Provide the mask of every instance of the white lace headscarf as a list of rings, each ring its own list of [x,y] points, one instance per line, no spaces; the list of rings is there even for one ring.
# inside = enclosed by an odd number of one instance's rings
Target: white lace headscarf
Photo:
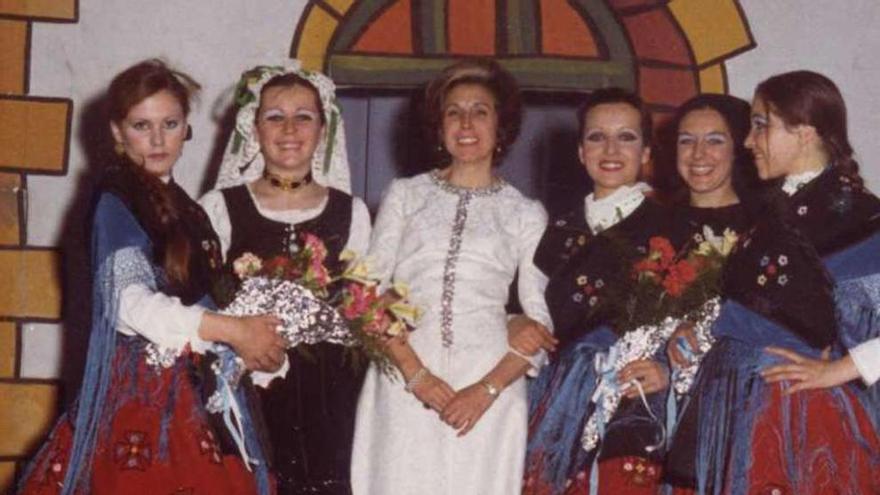
[[[320,141],[313,156],[311,165],[313,180],[324,186],[331,187],[350,193],[351,187],[349,166],[346,149],[343,119],[335,95],[335,85],[331,79],[321,73],[304,69],[298,60],[288,59],[277,65],[261,65],[244,72],[235,90],[234,103],[239,107],[233,132],[226,147],[215,187],[221,189],[251,182],[262,176],[265,165],[256,131],[256,114],[259,108],[262,89],[268,81],[277,76],[295,74],[311,83],[318,91],[323,112],[324,127]]]

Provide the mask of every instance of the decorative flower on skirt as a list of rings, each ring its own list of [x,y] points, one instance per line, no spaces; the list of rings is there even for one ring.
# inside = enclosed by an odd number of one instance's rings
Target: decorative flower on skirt
[[[124,433],[123,440],[116,443],[114,450],[114,460],[120,468],[126,470],[130,469],[145,470],[151,465],[152,457],[152,448],[146,437],[144,432],[128,430]]]

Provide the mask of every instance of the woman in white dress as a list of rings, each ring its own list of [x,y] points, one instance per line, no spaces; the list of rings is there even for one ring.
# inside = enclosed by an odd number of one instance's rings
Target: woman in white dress
[[[200,200],[217,232],[227,266],[247,251],[264,258],[287,254],[302,247],[305,233],[319,237],[328,249],[327,263],[332,272],[339,268],[339,255],[344,248],[365,255],[370,235],[370,216],[363,201],[350,195],[349,166],[346,153],[344,128],[332,81],[322,74],[302,69],[297,61],[288,60],[277,66],[258,66],[244,73],[235,94],[239,108],[234,131],[226,150],[216,188]],[[287,350],[288,364],[275,376],[255,376],[254,381],[268,386],[259,393],[273,455],[272,469],[277,478],[279,495],[317,494],[328,495],[349,495],[350,454],[356,405],[364,370],[354,368],[343,345],[321,343],[307,346],[307,358],[297,349]]]
[[[411,290],[411,300],[425,311],[417,328],[404,340],[389,342],[388,351],[402,376],[385,376],[373,366],[368,372],[358,405],[352,466],[352,482],[354,494],[405,495],[418,493],[447,495],[519,493],[526,437],[527,406],[525,374],[533,364],[509,349],[505,308],[509,287],[518,271],[519,300],[527,315],[541,324],[551,325],[542,293],[547,279],[532,263],[534,251],[546,224],[546,214],[538,202],[528,199],[496,175],[494,169],[518,132],[521,109],[516,81],[494,61],[463,61],[444,70],[426,89],[427,128],[449,165],[415,177],[393,181],[378,212],[369,252],[384,282],[405,282]]]

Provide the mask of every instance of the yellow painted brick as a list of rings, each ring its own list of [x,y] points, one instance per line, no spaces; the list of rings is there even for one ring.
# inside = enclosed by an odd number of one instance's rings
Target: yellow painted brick
[[[15,362],[17,347],[17,335],[15,323],[11,322],[0,322],[0,377],[5,378],[10,378],[15,376]]]
[[[67,129],[71,107],[70,101],[47,101],[34,99],[0,98],[0,167],[8,167],[23,168],[35,171],[63,172],[69,134]]]
[[[721,62],[705,68],[699,71],[700,91],[702,93],[724,93],[725,89],[724,70]]]
[[[0,245],[18,245],[20,242],[20,231],[19,205],[18,201],[19,195],[19,188],[21,184],[21,177],[17,174],[12,174],[0,173]]]
[[[77,0],[0,0],[0,14],[13,15],[27,17],[74,21],[76,18],[76,12]]]
[[[28,30],[26,21],[16,20],[0,19],[0,67],[4,68],[0,72],[0,93],[21,94],[25,93],[25,85]]]
[[[338,21],[319,5],[314,3],[314,7],[310,9],[302,31],[297,49],[297,58],[302,61],[304,67],[313,70],[323,70],[326,53],[330,40],[338,25]]]
[[[23,456],[31,454],[38,445],[54,422],[57,412],[57,386],[51,384],[33,383],[0,383],[0,456]]]
[[[11,250],[13,249],[0,250],[0,315],[19,317],[60,318],[61,294],[59,272],[59,256],[57,251],[47,249]]]
[[[16,466],[15,461],[4,461],[0,463],[0,493],[12,493]]]

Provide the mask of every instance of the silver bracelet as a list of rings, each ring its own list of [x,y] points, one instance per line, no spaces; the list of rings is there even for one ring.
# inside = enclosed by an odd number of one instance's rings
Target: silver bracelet
[[[511,346],[508,346],[508,352],[530,363],[531,365],[531,357],[524,354],[520,352]]]
[[[426,367],[423,366],[406,382],[405,387],[406,392],[413,393],[414,389],[430,374],[430,370]]]

